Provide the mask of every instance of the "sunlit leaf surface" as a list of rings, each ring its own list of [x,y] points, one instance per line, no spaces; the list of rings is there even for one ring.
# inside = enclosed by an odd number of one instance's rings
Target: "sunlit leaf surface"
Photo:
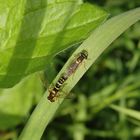
[[[103,21],[104,21],[107,16],[106,12],[98,7],[90,4],[83,3],[77,0],[45,0],[41,1],[23,0],[15,0],[11,1],[9,0],[3,1],[1,0],[0,5],[0,87],[10,87],[14,85],[21,80],[24,76],[37,71],[44,69],[45,67],[54,55],[70,46],[80,42],[86,38],[93,29]]]

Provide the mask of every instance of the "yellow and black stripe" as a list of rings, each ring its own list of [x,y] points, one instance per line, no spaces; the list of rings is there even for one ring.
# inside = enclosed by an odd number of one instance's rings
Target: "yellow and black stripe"
[[[50,93],[48,97],[47,96],[48,100],[51,100],[49,101],[53,102],[56,100],[56,96],[57,98],[59,94],[57,93],[61,90],[60,89],[64,83],[72,73],[74,73],[80,64],[85,58],[86,60],[88,56],[88,52],[85,50],[83,50],[78,56],[76,60],[71,64],[65,74],[62,75],[58,80],[53,89],[49,91]]]
[[[50,100],[52,102],[54,102],[56,97],[58,96],[58,93],[60,89],[63,84],[67,79],[68,78],[64,75],[65,76],[60,77],[58,81],[54,87],[50,92],[49,96],[47,97],[49,101]]]

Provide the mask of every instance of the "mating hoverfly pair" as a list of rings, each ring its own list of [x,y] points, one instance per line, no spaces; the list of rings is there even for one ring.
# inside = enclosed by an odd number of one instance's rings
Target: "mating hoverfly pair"
[[[76,58],[70,65],[67,70],[58,80],[54,86],[50,91],[49,89],[49,96],[46,98],[51,102],[55,102],[56,100],[59,96],[60,95],[59,92],[61,88],[66,81],[77,69],[82,62],[86,59],[87,59],[88,55],[88,52],[85,50],[82,51],[78,54]]]

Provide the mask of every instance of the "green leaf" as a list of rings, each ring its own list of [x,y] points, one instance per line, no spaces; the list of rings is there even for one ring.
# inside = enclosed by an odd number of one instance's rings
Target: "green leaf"
[[[129,109],[115,105],[110,105],[110,106],[112,109],[124,114],[135,119],[139,120],[140,122],[140,112],[132,109]]]
[[[87,70],[95,61],[106,48],[121,34],[128,28],[139,20],[140,20],[140,8],[138,8],[124,13],[118,16],[114,17],[110,19],[94,31],[87,40],[85,40],[81,46],[77,49],[69,59],[63,68],[57,76],[53,83],[56,83],[60,76],[66,71],[69,66],[75,59],[75,55],[77,55],[84,49],[88,51],[88,57],[87,61],[84,61],[71,77],[68,78],[66,84],[63,88],[63,90],[59,91],[59,95],[64,93],[62,92],[69,93],[71,89],[75,86],[78,81]],[[47,91],[40,101],[40,102],[34,111],[20,137],[19,140],[28,140],[32,139],[35,140],[39,140],[41,137],[46,127],[49,123],[53,117],[60,104],[61,104],[64,99],[59,99],[56,102],[52,103],[47,100],[47,95],[48,97],[49,92]]]
[[[127,98],[138,97],[139,93],[140,81],[140,74],[138,73],[139,74],[130,75],[124,79],[125,80],[120,83],[119,82],[118,80],[118,84],[119,83],[118,85],[116,82],[111,84],[112,85],[107,86],[99,91],[100,92],[95,93],[94,91],[94,93],[89,100],[88,105],[89,103],[90,108],[94,108],[93,109],[92,111],[94,115],[98,113],[100,111],[114,102],[123,98],[123,97]],[[101,99],[103,99],[102,103],[101,100]]]
[[[32,75],[28,77],[14,87],[9,89],[1,89],[0,92],[0,130],[4,130],[7,129],[12,128],[18,124],[19,124],[24,121],[25,117],[28,115],[31,108],[34,103],[33,100],[36,96],[36,92],[38,95],[42,93],[43,91],[42,87],[40,82],[36,76],[37,75]]]
[[[79,0],[48,0],[38,1],[34,2],[33,0],[17,0],[11,1],[7,0],[0,3],[0,58],[0,87],[10,87],[14,85],[19,81],[25,76],[36,71],[43,70],[50,61],[54,55],[70,46],[80,42],[84,40],[94,28],[106,19],[107,15],[105,11],[98,7],[90,4],[84,4]]]

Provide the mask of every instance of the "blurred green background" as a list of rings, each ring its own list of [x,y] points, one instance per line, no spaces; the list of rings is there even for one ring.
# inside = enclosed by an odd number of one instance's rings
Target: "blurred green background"
[[[111,45],[100,57],[96,62],[88,71],[71,92],[76,96],[72,99],[66,99],[57,112],[52,121],[46,129],[41,140],[113,140],[140,140],[140,119],[135,119],[135,114],[133,114],[132,110],[140,110],[140,36],[140,23],[137,23],[128,30]],[[59,54],[54,58],[54,62],[46,68],[45,74],[43,77],[36,73],[27,77],[17,85],[11,89],[1,90],[0,95],[0,140],[16,140],[19,134],[26,124],[28,118],[41,97],[46,88],[43,83],[48,84],[52,80],[62,67],[70,55],[76,48],[78,46],[74,46]],[[110,13],[110,17],[140,6],[140,0],[85,0],[85,2],[96,4],[102,7]],[[131,108],[131,115],[125,115],[123,111],[116,111],[117,106],[123,108]],[[48,69],[52,68],[53,75],[48,74]],[[110,106],[113,102],[116,106]]]

